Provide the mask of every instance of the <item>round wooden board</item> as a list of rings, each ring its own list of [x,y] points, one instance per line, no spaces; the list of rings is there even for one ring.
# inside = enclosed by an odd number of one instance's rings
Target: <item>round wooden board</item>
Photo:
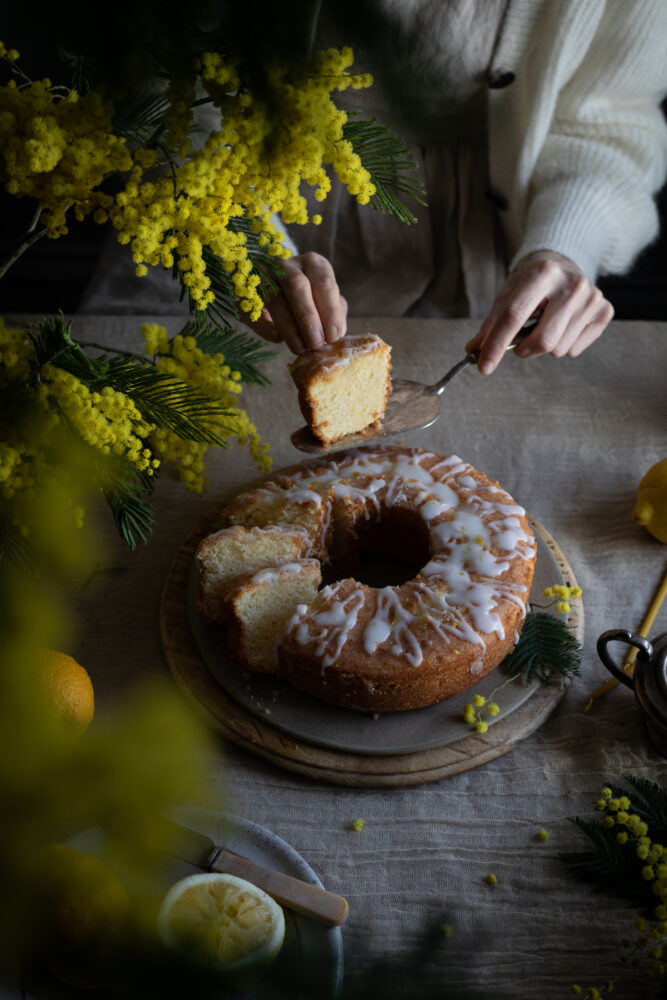
[[[284,768],[320,781],[355,787],[390,787],[414,785],[439,780],[479,766],[506,753],[539,728],[554,709],[565,693],[568,685],[559,683],[536,689],[529,699],[508,716],[490,726],[485,734],[471,733],[456,743],[417,752],[379,756],[334,750],[295,740],[239,705],[217,682],[206,667],[189,627],[186,602],[187,585],[194,553],[200,540],[216,528],[208,518],[179,551],[173,562],[163,590],[160,611],[161,638],[168,666],[177,683],[204,718],[228,740]],[[552,536],[535,519],[530,519],[531,526],[542,538],[550,550],[566,583],[576,587],[575,576],[564,554]],[[583,642],[583,612],[580,601],[568,617],[568,626],[573,635]]]

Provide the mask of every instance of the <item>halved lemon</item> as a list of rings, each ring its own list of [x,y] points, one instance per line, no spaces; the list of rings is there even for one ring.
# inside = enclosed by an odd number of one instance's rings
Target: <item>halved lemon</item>
[[[276,958],[282,946],[285,932],[285,923],[283,909],[265,892],[247,881],[232,875],[217,873],[201,873],[184,878],[171,887],[162,903],[158,918],[158,932],[165,944],[191,959],[233,974],[266,966]]]

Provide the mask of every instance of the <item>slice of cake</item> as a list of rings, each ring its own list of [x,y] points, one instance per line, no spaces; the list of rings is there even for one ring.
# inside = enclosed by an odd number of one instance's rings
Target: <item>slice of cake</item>
[[[320,564],[315,558],[280,564],[274,567],[243,574],[231,583],[223,596],[222,605],[229,645],[236,659],[243,666],[256,672],[275,673],[278,665],[277,643],[298,606],[312,603],[317,593],[321,580]]]
[[[332,529],[332,491],[317,491],[305,488],[293,490],[270,481],[265,485],[238,495],[221,512],[222,517],[235,524],[247,527],[273,525],[300,527],[306,531],[310,539],[311,551],[303,554],[328,561],[328,550]]]
[[[298,390],[299,404],[304,417],[313,434],[324,444],[331,444],[350,434],[358,432],[374,425],[382,418],[391,389],[391,349],[379,336],[368,334],[361,336],[349,336],[325,347],[299,356],[288,367]]]
[[[240,574],[309,556],[311,546],[307,531],[297,526],[246,527],[235,525],[208,536],[201,541],[195,554],[195,559],[200,575],[200,587],[197,599],[197,607],[204,616],[213,622],[222,622],[221,598],[225,587]]]

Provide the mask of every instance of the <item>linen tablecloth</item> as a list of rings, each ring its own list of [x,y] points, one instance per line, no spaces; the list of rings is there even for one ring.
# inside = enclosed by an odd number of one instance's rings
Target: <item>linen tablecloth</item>
[[[351,912],[343,931],[346,970],[350,977],[379,958],[399,961],[412,955],[432,921],[445,919],[453,931],[432,953],[428,968],[446,984],[475,987],[480,995],[542,999],[570,996],[570,984],[596,985],[608,978],[617,980],[615,996],[651,996],[656,987],[631,974],[621,962],[621,938],[633,935],[634,910],[622,900],[597,894],[567,873],[557,853],[586,848],[568,816],[594,817],[593,804],[605,782],[627,772],[664,782],[667,764],[649,744],[631,691],[619,686],[584,715],[583,708],[592,690],[608,677],[595,652],[597,634],[612,626],[637,629],[667,567],[667,549],[630,519],[639,480],[652,464],[667,455],[667,324],[616,321],[602,339],[577,360],[544,357],[526,362],[508,354],[495,374],[485,378],[472,368],[453,381],[443,397],[442,416],[434,426],[405,436],[406,443],[461,457],[503,485],[558,541],[583,589],[585,637],[582,671],[545,725],[504,757],[446,780],[409,788],[363,790],[320,783],[287,771],[219,739],[209,758],[201,762],[213,804],[265,826],[291,844],[316,869],[326,887],[348,898]],[[131,554],[115,537],[110,517],[105,523],[109,563],[129,571],[103,578],[81,595],[75,654],[92,674],[100,717],[119,704],[136,679],[167,673],[157,623],[161,588],[175,552],[206,515],[218,509],[220,497],[242,488],[258,475],[245,449],[217,450],[209,461],[210,490],[202,499],[187,493],[166,473],[159,482],[155,498],[156,526],[151,542]],[[430,383],[462,357],[476,325],[471,321],[369,318],[350,321],[350,332],[377,332],[393,346],[393,375]],[[304,458],[291,445],[288,433],[303,423],[287,369],[288,353],[283,347],[266,369],[271,386],[244,389],[240,401],[270,445],[276,469]],[[140,317],[84,317],[76,320],[74,333],[80,338],[129,348],[139,343]],[[656,622],[654,634],[667,629],[667,605]],[[183,319],[160,318],[174,334]],[[357,816],[366,820],[361,833],[350,826]],[[540,827],[550,832],[548,842],[535,840]],[[489,871],[497,875],[497,886],[484,882]]]

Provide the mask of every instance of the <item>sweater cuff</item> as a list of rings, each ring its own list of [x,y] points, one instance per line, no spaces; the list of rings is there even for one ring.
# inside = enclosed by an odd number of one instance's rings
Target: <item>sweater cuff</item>
[[[536,193],[529,207],[522,238],[509,266],[513,268],[525,255],[538,250],[556,251],[575,262],[593,283],[601,269],[602,260],[607,266],[602,270],[622,273],[629,268],[636,252],[647,242],[645,210],[633,219],[619,205],[616,199],[610,199],[606,185],[591,184],[580,177],[563,177],[554,180]],[[619,223],[624,229],[625,245],[623,249],[614,245]],[[623,215],[622,219],[612,217],[614,212]],[[641,228],[641,233],[633,231]]]

